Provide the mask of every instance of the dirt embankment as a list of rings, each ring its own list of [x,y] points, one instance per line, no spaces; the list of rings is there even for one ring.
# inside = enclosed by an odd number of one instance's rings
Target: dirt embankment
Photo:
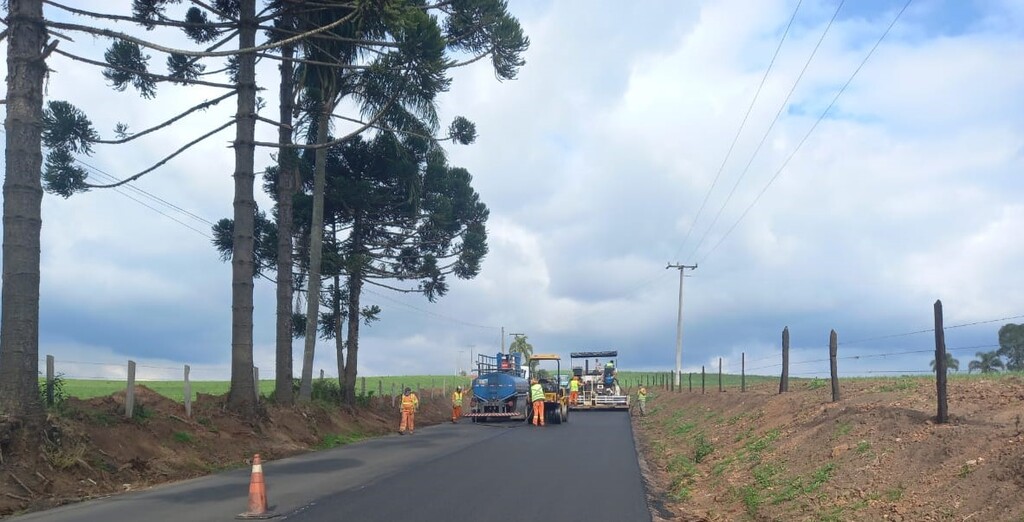
[[[314,403],[285,407],[264,402],[259,422],[250,423],[224,410],[224,396],[201,395],[193,405],[192,418],[186,418],[183,406],[140,385],[136,390],[136,414],[130,420],[124,417],[124,394],[86,400],[68,399],[57,413],[49,414],[44,431],[15,430],[0,439],[0,517],[24,511],[44,509],[71,502],[133,490],[247,465],[256,452],[266,461],[396,432],[400,416],[389,398],[374,398],[369,405],[351,408]],[[451,419],[450,402],[438,391],[435,399],[424,389],[416,426],[427,426]]]
[[[957,379],[949,382],[949,424],[936,424],[935,383],[928,378],[851,381],[842,383],[840,402],[833,403],[827,381],[812,381],[790,386],[792,391],[779,396],[776,385],[763,385],[741,394],[738,390],[700,394],[653,391],[646,417],[634,417],[634,427],[653,482],[662,500],[678,519],[719,521],[874,520],[911,521],[953,520],[1016,521],[1024,519],[1024,408],[1024,383],[1017,376],[991,379]]]

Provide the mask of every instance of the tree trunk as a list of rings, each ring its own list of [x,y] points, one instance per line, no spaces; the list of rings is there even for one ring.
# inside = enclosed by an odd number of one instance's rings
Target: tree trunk
[[[355,269],[349,276],[349,289],[347,347],[347,355],[345,385],[342,395],[347,404],[354,405],[356,396],[355,391],[355,385],[357,377],[358,338],[361,315],[360,310],[360,301],[362,285],[362,274],[360,269]]]
[[[344,356],[344,351],[345,343],[342,334],[342,319],[340,297],[341,299],[341,292],[340,288],[341,278],[340,273],[335,273],[334,278],[334,293],[332,302],[333,310],[332,309],[335,325],[335,338],[339,388],[343,395],[346,388],[346,374],[345,376],[346,366]],[[334,230],[335,235],[337,230]]]
[[[39,309],[41,208],[42,193],[41,178],[42,154],[41,149],[43,84],[47,69],[42,53],[47,37],[43,22],[42,2],[38,0],[9,0],[7,67],[5,178],[3,188],[2,292],[0,318],[0,412],[27,417],[42,415],[42,405],[38,395]]]
[[[362,223],[358,214],[354,219],[349,241],[352,246],[352,254],[347,264],[349,272],[348,285],[348,310],[347,355],[345,385],[342,391],[342,397],[348,405],[355,405],[355,386],[357,374],[358,340],[361,315],[360,310],[360,304],[362,284],[362,237]]]
[[[232,266],[232,349],[231,384],[228,400],[228,408],[248,417],[255,416],[255,393],[253,375],[253,354],[254,218],[255,210],[254,187],[254,143],[256,86],[255,81],[255,53],[239,54],[236,136],[233,146],[235,151],[235,173],[234,220]],[[239,49],[254,48],[257,27],[255,16],[255,0],[240,0],[240,13]]]
[[[321,267],[323,240],[323,219],[327,148],[318,148],[315,153],[315,165],[312,214],[310,233],[310,250],[309,255],[310,263],[307,287],[307,310],[303,365],[299,397],[303,401],[311,400],[314,351],[317,337],[317,323],[320,300]],[[328,140],[330,111],[326,109],[327,99],[321,101],[324,105],[318,124],[317,135],[317,143],[323,143]]]
[[[290,404],[294,402],[292,377],[293,369],[291,300],[293,296],[292,258],[293,208],[293,199],[298,171],[294,150],[284,147],[279,150],[278,184],[277,189],[278,213],[277,276],[276,301],[276,368],[275,399],[280,404]],[[279,142],[284,145],[292,143],[292,117],[294,93],[293,63],[290,59],[294,56],[294,45],[289,44],[282,47],[283,60],[280,69],[280,115]]]

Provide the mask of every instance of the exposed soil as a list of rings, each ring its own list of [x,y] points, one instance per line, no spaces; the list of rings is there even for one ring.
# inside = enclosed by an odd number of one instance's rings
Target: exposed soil
[[[136,415],[131,420],[124,417],[124,393],[86,400],[68,399],[56,414],[48,415],[44,430],[14,429],[0,420],[0,517],[20,512],[44,509],[67,503],[149,487],[153,485],[200,476],[250,464],[253,454],[259,453],[264,461],[271,460],[397,431],[399,417],[389,398],[373,398],[370,404],[356,408],[331,406],[315,403],[286,407],[263,403],[259,422],[249,423],[224,409],[225,396],[200,395],[193,405],[192,418],[186,418],[183,405],[141,386],[136,386]],[[427,426],[451,419],[450,403],[438,389],[433,399],[429,390],[422,390],[416,426]]]
[[[833,403],[827,381],[791,383],[789,392],[779,396],[776,385],[764,384],[741,393],[737,390],[706,393],[653,391],[646,417],[633,416],[639,447],[649,466],[648,477],[673,519],[722,521],[745,520],[884,520],[901,521],[964,520],[995,521],[1024,519],[1024,437],[1021,424],[1024,382],[1013,376],[993,379],[957,379],[949,381],[948,398],[949,424],[936,424],[936,390],[933,378],[843,381],[840,401]]]

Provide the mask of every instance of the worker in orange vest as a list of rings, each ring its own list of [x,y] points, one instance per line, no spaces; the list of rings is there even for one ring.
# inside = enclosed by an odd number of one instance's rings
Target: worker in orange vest
[[[452,405],[453,409],[452,418],[452,423],[457,423],[462,414],[463,394],[461,386],[457,386],[455,390],[452,395]]]
[[[419,404],[417,395],[412,392],[411,388],[405,387],[401,402],[401,420],[399,430],[399,434],[404,434],[407,429],[410,435],[414,430],[414,418]]]

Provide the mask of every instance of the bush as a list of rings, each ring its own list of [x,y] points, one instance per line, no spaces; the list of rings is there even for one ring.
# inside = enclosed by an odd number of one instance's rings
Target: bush
[[[54,376],[53,383],[53,408],[61,408],[69,397],[69,395],[65,388],[66,382],[63,373],[59,373]],[[44,378],[39,384],[39,396],[42,403],[48,407],[52,407],[47,404],[47,384]]]

